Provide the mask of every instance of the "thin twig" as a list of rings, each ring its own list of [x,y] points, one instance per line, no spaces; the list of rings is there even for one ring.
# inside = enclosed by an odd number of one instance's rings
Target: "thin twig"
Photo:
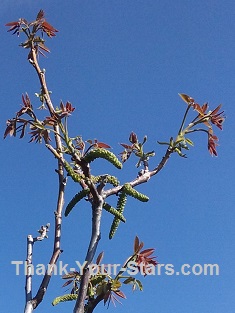
[[[62,211],[64,203],[64,194],[65,190],[66,182],[64,175],[63,165],[60,159],[58,159],[58,167],[56,172],[58,173],[58,182],[59,186],[57,202],[57,206],[55,214],[55,219],[54,242],[54,246],[51,258],[50,257],[49,268],[44,276],[36,295],[33,299],[28,302],[28,306],[35,309],[43,299],[49,284],[51,277],[53,273],[53,267],[56,263],[58,259],[61,252],[60,246],[61,236]],[[32,42],[31,53],[32,59],[29,60],[32,65],[35,69],[37,74],[38,75],[45,101],[51,115],[52,117],[55,112],[53,105],[51,101],[45,78],[45,71],[41,70],[37,60],[37,55]],[[59,135],[59,127],[55,123],[54,127],[56,150],[58,151],[62,151],[62,144],[61,139]],[[61,156],[63,155],[59,153]]]
[[[129,182],[129,184],[133,187],[145,183],[153,176],[159,173],[163,168],[166,164],[171,154],[175,151],[169,147],[168,148],[164,156],[161,161],[157,166],[157,167],[150,171],[146,172],[145,172],[140,176],[139,176],[135,179]],[[103,191],[103,197],[106,198],[112,195],[114,195],[116,194],[122,189],[123,185],[119,185],[119,186]]]
[[[33,235],[28,235],[27,238],[27,252],[26,265],[27,263],[26,274],[25,290],[26,298],[26,303],[27,303],[32,300],[32,270],[31,266],[32,262],[33,248],[34,240],[32,236]]]
[[[42,225],[39,231],[40,235],[41,236],[34,237],[34,239],[32,235],[28,235],[27,238],[27,248],[26,269],[26,276],[25,289],[26,301],[25,312],[31,312],[33,311],[33,307],[32,294],[32,282],[33,268],[32,270],[33,262],[33,247],[34,243],[38,241],[42,241],[43,239],[47,238],[47,233],[49,229],[50,224],[48,223],[47,225],[43,226]]]

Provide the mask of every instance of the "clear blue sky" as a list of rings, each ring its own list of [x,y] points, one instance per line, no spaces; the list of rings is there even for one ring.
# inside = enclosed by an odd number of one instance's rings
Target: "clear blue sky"
[[[189,94],[201,104],[208,101],[211,109],[222,103],[227,117],[223,131],[215,130],[220,139],[217,158],[211,158],[207,150],[206,137],[201,134],[192,136],[196,146],[191,148],[186,160],[173,155],[164,170],[148,184],[137,188],[149,195],[150,200],[146,205],[130,199],[126,208],[127,224],[121,226],[112,242],[108,241],[108,231],[112,218],[105,212],[102,229],[102,238],[98,251],[106,250],[104,262],[122,263],[131,251],[135,234],[145,243],[146,247],[154,247],[160,263],[171,263],[179,267],[184,263],[194,264],[217,263],[220,268],[220,276],[172,276],[162,275],[143,279],[144,291],[132,294],[126,287],[124,291],[129,298],[116,308],[111,305],[108,312],[208,313],[235,312],[234,287],[235,234],[234,215],[235,198],[234,193],[235,177],[234,154],[235,80],[235,6],[234,1],[202,0],[195,1],[121,0],[80,1],[4,0],[1,5],[1,109],[0,128],[3,135],[6,120],[14,115],[21,102],[21,94],[27,91],[35,104],[39,106],[33,95],[40,90],[34,71],[27,62],[27,52],[17,46],[23,38],[18,39],[6,32],[4,24],[22,17],[32,21],[40,9],[44,9],[49,22],[59,30],[58,36],[46,42],[51,51],[47,59],[40,59],[46,70],[48,84],[55,105],[68,100],[77,108],[70,120],[72,135],[82,135],[84,139],[96,138],[111,145],[115,153],[122,151],[118,143],[126,142],[131,131],[135,131],[140,137],[148,136],[148,148],[157,152],[154,165],[160,161],[165,148],[156,144],[157,140],[167,140],[176,135],[186,105],[178,96],[179,92]],[[0,198],[1,216],[1,294],[0,305],[3,312],[22,312],[24,305],[24,275],[16,276],[11,261],[26,259],[26,234],[35,234],[39,226],[48,222],[53,224],[57,187],[56,162],[43,145],[28,144],[28,139],[8,138],[1,142],[0,156],[1,162]],[[90,227],[88,206],[84,204],[76,208],[63,222],[62,261],[74,265],[74,260],[83,260]],[[50,307],[50,302],[64,291],[61,287],[63,281],[58,277],[54,277],[43,303],[38,307],[37,312],[71,312],[74,304],[61,304],[56,307]],[[52,229],[48,239],[35,245],[34,263],[47,263],[51,252],[53,232]],[[122,183],[137,176],[132,159],[119,174]],[[76,187],[69,182],[66,197],[67,202],[76,192]],[[105,163],[98,162],[94,169],[94,173],[106,172]],[[40,281],[37,277],[32,288],[35,292]],[[102,303],[95,312],[105,312]]]

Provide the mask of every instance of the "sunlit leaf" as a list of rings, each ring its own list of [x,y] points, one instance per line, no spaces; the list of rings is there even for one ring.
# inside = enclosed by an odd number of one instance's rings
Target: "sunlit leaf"
[[[124,293],[120,290],[116,291],[115,292],[114,290],[115,294],[124,299],[126,299],[126,297]]]
[[[114,280],[112,283],[112,290],[113,290],[117,289],[121,287],[121,282],[117,280]]]
[[[185,138],[185,141],[192,146],[195,144],[188,138]]]
[[[101,148],[111,148],[111,146],[109,146],[109,145],[102,142],[96,142],[95,145],[96,147]]]
[[[190,104],[194,102],[194,99],[186,94],[183,94],[179,93],[179,95],[182,99],[184,101],[188,104]]]
[[[136,279],[136,283],[138,286],[140,291],[143,291],[143,286],[140,280]]]
[[[17,21],[13,21],[15,22],[10,22],[4,25],[7,26],[13,26],[18,25],[19,22]]]
[[[128,278],[122,282],[124,283],[122,284],[134,284],[132,283],[136,280],[135,279],[134,277],[130,277]]]
[[[220,109],[222,105],[221,103],[220,105],[215,108],[211,113],[211,115],[215,115]]]
[[[179,155],[180,156],[186,158],[186,155],[182,153],[180,149],[176,147],[175,150]]]
[[[151,157],[155,156],[155,152],[153,151],[146,153],[145,155],[149,157]]]
[[[158,144],[163,145],[168,145],[169,147],[170,143],[168,142],[163,142],[157,141]]]
[[[151,248],[149,249],[143,250],[141,253],[142,256],[147,257],[154,253],[155,249]]]

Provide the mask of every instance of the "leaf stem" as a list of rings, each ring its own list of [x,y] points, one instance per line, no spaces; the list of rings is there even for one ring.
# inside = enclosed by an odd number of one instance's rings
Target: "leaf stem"
[[[191,107],[191,106],[189,103],[188,105],[185,112],[182,122],[180,128],[178,132],[178,135],[180,135],[184,126],[187,115]]]

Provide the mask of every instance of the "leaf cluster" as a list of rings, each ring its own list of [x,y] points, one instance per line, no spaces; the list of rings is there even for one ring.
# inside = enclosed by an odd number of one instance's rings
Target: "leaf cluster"
[[[128,257],[128,258],[122,266],[118,273],[114,274],[116,268],[114,265],[109,264],[100,264],[104,256],[104,252],[101,252],[98,256],[94,265],[90,267],[95,270],[96,273],[91,275],[89,279],[89,285],[87,293],[85,308],[85,313],[92,312],[98,303],[102,301],[109,306],[111,301],[115,306],[115,302],[121,303],[118,298],[127,299],[124,293],[121,289],[124,285],[128,285],[132,286],[132,290],[134,291],[138,289],[142,292],[143,286],[140,280],[130,274],[129,267],[129,262],[132,262],[132,271],[134,268],[134,262],[136,262],[136,269],[138,269],[139,265],[143,265],[147,269],[151,265],[155,267],[157,263],[151,255],[155,251],[152,248],[143,250],[144,243],[139,241],[139,239],[136,235],[134,242],[134,250],[132,255]],[[56,305],[61,302],[76,300],[78,295],[81,279],[81,272],[75,271],[67,274],[61,277],[67,281],[63,285],[63,287],[72,286],[71,293],[56,297],[51,304]],[[113,267],[115,270],[112,271]]]

